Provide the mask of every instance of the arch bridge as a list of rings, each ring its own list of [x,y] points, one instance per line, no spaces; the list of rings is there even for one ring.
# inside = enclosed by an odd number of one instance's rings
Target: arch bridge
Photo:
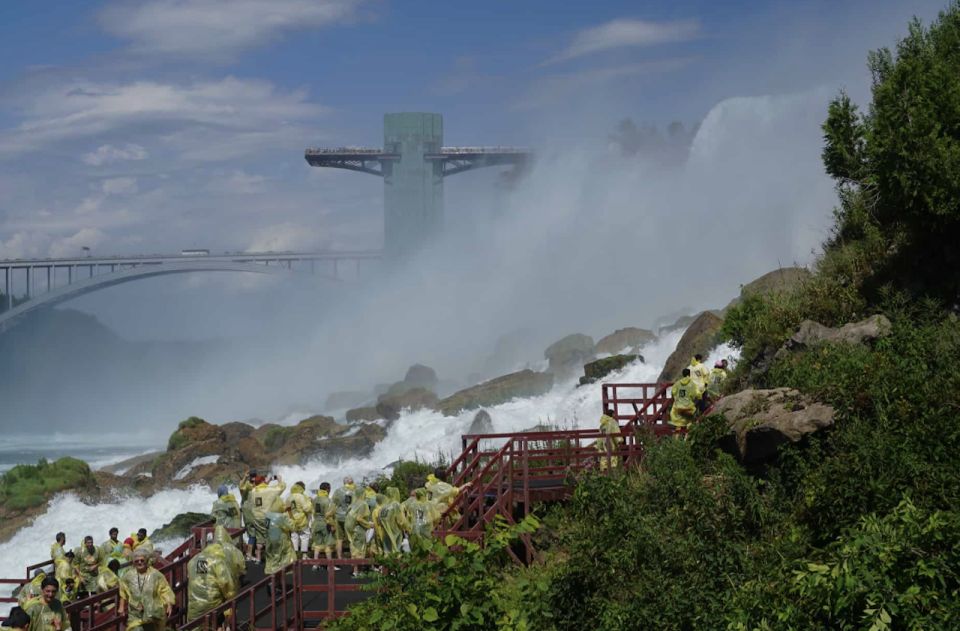
[[[125,256],[0,260],[4,294],[0,310],[0,333],[4,332],[38,309],[52,307],[80,296],[120,284],[161,276],[198,272],[222,272],[272,274],[304,273],[322,276],[336,281],[359,277],[362,262],[381,260],[381,251],[350,251],[237,253],[211,254],[205,250],[193,250],[177,255]],[[16,284],[22,288],[20,298],[15,298]]]

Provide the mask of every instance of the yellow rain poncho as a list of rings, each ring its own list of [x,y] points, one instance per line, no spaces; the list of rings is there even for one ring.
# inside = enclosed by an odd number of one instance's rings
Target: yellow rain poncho
[[[94,546],[89,549],[84,546],[81,546],[74,550],[75,557],[74,564],[79,581],[79,589],[92,594],[97,592],[97,582],[98,572],[103,560],[100,549]]]
[[[710,374],[710,368],[705,364],[693,357],[689,366],[687,367],[690,371],[691,378],[701,393],[704,391],[708,382]]]
[[[332,496],[332,500],[335,505],[335,513],[337,525],[336,536],[337,541],[344,541],[347,537],[345,526],[346,517],[349,510],[353,503],[355,497],[358,493],[355,484],[349,483],[337,489]]]
[[[122,564],[126,562],[123,552],[124,547],[122,542],[118,540],[108,539],[108,540],[99,545],[101,556],[101,564],[104,568],[111,560],[116,559]]]
[[[332,549],[336,543],[336,506],[326,490],[319,490],[313,503],[314,509],[314,516],[312,526],[312,536],[311,545],[314,550],[323,551],[329,556]]]
[[[599,429],[604,435],[595,442],[595,448],[603,454],[600,458],[600,470],[610,469],[619,467],[619,457],[615,455],[623,441],[619,424],[613,417],[605,414],[601,416],[599,423]]]
[[[221,546],[229,566],[237,588],[239,590],[240,582],[240,577],[246,573],[246,564],[244,555],[241,551],[234,543],[232,538],[227,530],[224,526],[215,526],[214,541]]]
[[[266,520],[268,524],[265,552],[266,556],[264,570],[265,574],[270,575],[282,569],[288,565],[296,561],[297,557],[293,548],[290,535],[293,529],[292,519],[284,513],[271,513],[266,514]]]
[[[448,506],[455,499],[459,492],[459,488],[439,479],[433,474],[429,474],[424,485],[430,495],[430,499]]]
[[[701,391],[691,377],[684,377],[673,384],[671,391],[673,402],[671,407],[669,423],[676,427],[686,427],[692,422],[697,410],[696,403],[701,397]]]
[[[706,390],[709,395],[714,399],[719,397],[722,393],[723,385],[727,378],[728,374],[725,369],[718,367],[714,367],[710,372],[710,374]]]
[[[225,526],[228,528],[241,528],[241,510],[236,498],[232,493],[226,493],[214,501],[211,511],[211,514],[216,524]]]
[[[434,503],[426,499],[426,491],[418,488],[415,492],[415,498],[408,499],[404,503],[410,523],[410,539],[412,544],[418,540],[424,541],[430,539],[436,523],[440,516]]]
[[[40,596],[27,601],[22,607],[25,612],[30,618],[29,631],[69,631],[71,627],[69,618],[61,601],[55,598],[48,603]]]
[[[252,505],[251,511],[254,524],[255,535],[259,544],[266,540],[268,524],[266,520],[267,512],[283,512],[283,504],[281,496],[286,487],[282,481],[275,481],[271,484],[263,483],[257,485],[250,493]]]
[[[366,533],[373,525],[371,518],[371,511],[366,499],[358,493],[348,511],[344,523],[344,528],[350,544],[351,558],[358,559],[366,557]]]
[[[302,532],[308,529],[310,516],[313,512],[313,504],[309,497],[306,496],[304,487],[299,484],[294,484],[291,488],[291,492],[286,502],[286,507],[289,511],[290,517],[293,523],[293,530],[297,532]]]
[[[41,583],[46,577],[45,573],[41,571],[29,582],[23,585],[17,596],[18,605],[24,607],[25,603],[30,600],[41,596]]]
[[[62,545],[58,542],[51,545],[51,559],[55,561],[59,559],[64,558],[66,552]]]
[[[188,620],[192,620],[209,612],[236,596],[237,584],[234,579],[229,561],[223,548],[220,544],[214,542],[192,557],[188,564]]]
[[[406,513],[400,502],[399,490],[395,487],[387,487],[386,492],[387,501],[377,508],[374,514],[374,520],[380,543],[381,549],[384,554],[395,554],[401,551],[401,544],[404,533],[410,531],[411,525]]]
[[[97,593],[103,593],[119,585],[119,576],[110,569],[106,567],[101,567],[97,579]]]
[[[126,625],[127,630],[140,628],[146,631],[162,631],[166,628],[167,616],[166,610],[176,603],[175,595],[162,573],[148,565],[143,565],[123,574],[119,581],[119,589],[121,601],[121,608],[125,609],[128,615]],[[138,549],[133,557],[146,556]]]

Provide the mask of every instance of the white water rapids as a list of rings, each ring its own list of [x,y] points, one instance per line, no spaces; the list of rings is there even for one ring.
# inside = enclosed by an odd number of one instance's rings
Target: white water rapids
[[[0,577],[10,578],[23,577],[25,566],[48,559],[50,546],[57,531],[65,531],[69,547],[77,546],[85,535],[90,534],[98,544],[107,538],[108,528],[118,526],[122,538],[142,527],[151,531],[185,511],[208,512],[216,495],[207,488],[198,486],[185,490],[165,490],[145,499],[126,497],[111,503],[86,505],[71,493],[60,494],[52,500],[47,511],[0,546]],[[398,459],[432,461],[442,454],[448,461],[460,453],[460,435],[466,433],[477,410],[464,412],[455,417],[445,417],[434,411],[421,410],[402,414],[369,457],[334,461],[315,461],[299,466],[285,466],[273,468],[289,483],[302,479],[312,491],[321,481],[329,481],[335,488],[346,474],[358,480],[374,477]],[[543,396],[515,400],[488,408],[495,433],[520,431],[542,423],[564,429],[594,427],[601,413],[601,387],[597,384],[577,388],[575,378],[557,384]],[[679,330],[665,335],[640,350],[647,363],[636,362],[605,378],[607,382],[636,383],[654,382],[683,332]],[[734,355],[731,348],[723,346],[714,351],[709,361]],[[157,543],[167,551],[180,542]]]

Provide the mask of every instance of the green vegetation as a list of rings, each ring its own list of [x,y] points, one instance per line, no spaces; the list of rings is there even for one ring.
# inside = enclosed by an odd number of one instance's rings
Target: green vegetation
[[[174,451],[181,448],[187,444],[190,440],[187,434],[183,431],[206,423],[203,419],[193,416],[178,423],[178,429],[172,433],[168,441],[167,451]]]
[[[428,474],[433,473],[436,468],[446,468],[447,464],[439,454],[434,464],[417,461],[407,461],[401,460],[394,464],[390,476],[381,475],[374,480],[382,493],[389,485],[398,488],[401,498],[406,498],[411,490],[424,486]]]
[[[70,489],[86,489],[97,486],[88,464],[75,458],[63,457],[50,464],[43,458],[35,465],[17,465],[0,477],[0,505],[9,509],[20,510],[43,505],[50,496],[57,492]]]
[[[790,387],[836,408],[835,426],[782,449],[773,463],[748,471],[715,446],[726,428],[721,417],[706,418],[692,429],[689,440],[664,440],[650,446],[641,470],[584,475],[569,503],[551,508],[535,537],[542,558],[532,568],[504,567],[500,559],[471,549],[453,559],[443,551],[392,563],[391,570],[418,580],[402,583],[404,590],[362,605],[362,614],[338,629],[374,628],[372,615],[401,628],[418,628],[400,607],[431,607],[429,623],[439,629],[473,628],[466,615],[478,607],[522,629],[796,629],[960,629],[960,374],[955,363],[960,355],[960,256],[956,248],[960,226],[960,3],[954,3],[927,30],[914,21],[895,52],[883,50],[870,54],[874,99],[865,115],[843,93],[830,105],[824,127],[824,164],[836,181],[840,199],[831,236],[811,278],[788,292],[747,296],[727,313],[721,335],[741,348],[742,360],[726,388]],[[870,346],[824,345],[776,354],[804,319],[836,326],[883,312],[892,323],[892,333]],[[450,593],[434,579],[442,572],[444,584],[483,580],[486,592],[459,591],[460,615],[446,607]],[[401,585],[384,578],[387,590]]]

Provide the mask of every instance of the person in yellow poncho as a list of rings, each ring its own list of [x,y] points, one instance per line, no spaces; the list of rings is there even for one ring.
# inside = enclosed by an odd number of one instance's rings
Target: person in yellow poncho
[[[607,408],[601,417],[599,423],[599,429],[604,435],[596,441],[594,445],[597,450],[602,454],[600,458],[600,471],[619,467],[619,457],[615,455],[618,451],[623,439],[621,435],[621,429],[615,417],[615,413],[612,408]]]
[[[697,403],[703,394],[690,374],[690,369],[684,368],[681,379],[674,383],[671,389],[672,402],[669,423],[679,429],[688,427],[694,420],[697,410]]]
[[[380,549],[383,554],[396,554],[401,552],[401,545],[404,533],[410,532],[411,525],[405,511],[400,502],[400,494],[398,488],[391,486],[386,489],[386,501],[375,509],[373,519],[379,540]]]
[[[134,570],[124,573],[119,582],[120,601],[118,611],[120,617],[127,616],[126,630],[141,629],[145,631],[164,631],[176,600],[175,595],[163,574],[147,564],[151,554],[143,547],[133,550],[133,560]]]
[[[334,546],[340,552],[341,548],[337,544],[336,534],[337,522],[336,513],[337,507],[329,494],[331,486],[329,482],[322,482],[317,492],[317,496],[313,503],[314,511],[312,526],[312,547],[315,559],[319,559],[322,551],[327,558],[333,558]],[[315,565],[312,569],[316,572],[319,568]]]
[[[286,510],[292,522],[293,530],[291,534],[292,545],[299,558],[309,557],[311,533],[309,520],[314,511],[313,504],[310,499],[305,493],[305,486],[303,482],[297,482],[292,485],[290,494],[286,501]]]
[[[212,611],[236,595],[237,586],[230,563],[222,546],[218,543],[211,543],[192,557],[188,564],[188,620],[193,620]],[[217,620],[217,627],[222,626],[225,616]]]
[[[22,608],[30,618],[29,631],[69,631],[71,627],[70,622],[63,605],[57,597],[60,587],[59,583],[55,578],[47,576],[41,583],[41,595],[27,601]]]
[[[241,528],[241,510],[235,496],[229,491],[226,485],[220,485],[218,489],[218,498],[214,502],[211,510],[211,514],[214,520],[216,525],[222,525],[228,528]]]

